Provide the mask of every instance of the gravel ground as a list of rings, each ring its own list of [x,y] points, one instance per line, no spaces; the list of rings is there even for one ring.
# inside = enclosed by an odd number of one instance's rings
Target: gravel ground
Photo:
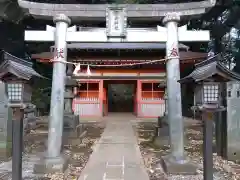
[[[68,179],[75,180],[79,175],[86,164],[87,161],[92,152],[92,144],[99,139],[102,132],[104,128],[104,124],[95,123],[89,123],[84,126],[83,132],[85,131],[84,136],[79,143],[79,138],[74,138],[70,137],[62,141],[64,142],[63,149],[63,153],[69,157],[69,165],[67,170],[63,173],[46,174],[46,175],[37,176],[32,173],[33,166],[35,161],[38,160],[38,154],[44,152],[46,148],[47,132],[48,127],[39,127],[38,129],[30,131],[30,133],[25,135],[24,140],[24,145],[25,147],[23,155],[23,180],[55,180]],[[7,161],[9,162],[4,162],[0,163],[0,180],[11,180],[11,160]]]
[[[137,131],[140,149],[143,156],[144,162],[149,174],[150,180],[193,180],[203,180],[203,168],[202,161],[203,163],[202,154],[202,143],[203,145],[202,136],[202,128],[198,125],[187,127],[185,131],[185,134],[187,138],[187,142],[185,148],[187,154],[191,159],[198,167],[196,175],[187,176],[177,175],[166,175],[160,165],[160,157],[165,155],[170,152],[169,146],[158,147],[153,143],[154,131],[156,124],[154,123],[139,123],[137,126]],[[240,165],[236,164],[233,162],[224,160],[218,156],[214,152],[214,169],[215,167],[214,178],[216,180],[240,180]]]
[[[77,145],[71,145],[71,140],[69,144],[65,146],[66,150],[65,153],[71,156],[69,166],[65,174],[65,179],[77,180],[82,170],[85,166],[90,156],[93,151],[92,148],[95,142],[95,141],[99,140],[100,137],[104,129],[104,125],[102,124],[92,124],[94,125],[89,125],[85,128],[86,132],[86,134],[85,138],[82,139],[82,143],[76,146]]]

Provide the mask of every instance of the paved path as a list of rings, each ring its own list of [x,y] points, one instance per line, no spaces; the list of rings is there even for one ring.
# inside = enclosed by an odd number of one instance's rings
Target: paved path
[[[149,180],[148,176],[143,163],[141,154],[139,148],[137,144],[137,139],[135,135],[130,121],[122,120],[108,120],[104,131],[98,143],[95,144],[94,151],[91,156],[86,166],[82,172],[78,180]]]

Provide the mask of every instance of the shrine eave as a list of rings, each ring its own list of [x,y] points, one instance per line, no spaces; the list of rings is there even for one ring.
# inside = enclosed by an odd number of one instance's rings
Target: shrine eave
[[[188,82],[192,83],[201,81],[212,77],[215,76],[219,77],[225,81],[235,80],[240,81],[240,75],[230,70],[224,66],[221,62],[222,57],[219,53],[219,55],[217,55],[208,59],[197,64],[195,69],[192,73],[185,77],[179,80],[180,83],[188,83]]]
[[[69,43],[67,46],[68,49],[73,50],[88,50],[86,49],[93,50],[91,49],[100,50],[115,50],[113,49],[120,50],[159,50],[157,49],[161,50],[166,49],[166,43],[132,43],[116,42],[112,43],[110,42],[108,43]],[[179,49],[187,51],[189,48],[189,47],[183,44],[179,44]]]
[[[19,6],[28,11],[29,14],[37,18],[48,19],[52,20],[52,17],[59,13],[63,13],[72,19],[72,21],[80,21],[84,19],[106,19],[106,9],[112,5],[106,4],[101,4],[97,5],[89,4],[58,4],[42,3],[32,2],[25,0],[18,0]],[[169,4],[119,4],[118,7],[126,7],[127,17],[130,19],[138,19],[140,20],[146,18],[151,21],[155,18],[160,20],[169,12],[177,12],[183,17],[196,15],[203,14],[215,5],[216,0],[203,0],[205,1],[183,3]]]
[[[76,57],[76,56],[72,58],[70,56],[69,60],[77,63],[80,62],[84,64],[89,64],[87,63],[96,64],[114,64],[119,63],[117,64],[136,63],[141,62],[154,60],[164,58],[162,57],[153,57],[149,56],[149,58],[145,59],[141,57],[134,57],[136,58],[131,57],[127,58],[127,57],[119,59],[117,59],[109,57],[98,57],[93,54],[95,53],[93,53],[91,58],[87,57],[88,58],[82,57],[80,52],[79,57]],[[207,53],[198,52],[186,51],[181,51],[179,52],[180,56],[180,59],[181,63],[190,63],[199,62],[207,58]],[[43,53],[36,54],[32,54],[30,58],[35,59],[41,62],[44,62],[49,63],[52,58],[53,60],[53,52],[41,52]],[[164,62],[157,62],[152,64],[158,64],[158,63],[162,64]]]
[[[90,76],[72,76],[73,79],[80,80],[96,80],[100,79],[107,80],[157,80],[162,81],[160,80],[164,78],[163,77],[157,76],[94,76],[88,75]]]

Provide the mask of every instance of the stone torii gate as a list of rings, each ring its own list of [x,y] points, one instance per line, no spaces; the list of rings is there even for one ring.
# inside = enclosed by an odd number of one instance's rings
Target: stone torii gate
[[[62,137],[64,98],[64,93],[66,70],[66,64],[62,62],[67,61],[67,42],[123,42],[166,42],[167,68],[168,117],[168,120],[170,128],[170,135],[171,155],[167,158],[165,158],[167,166],[185,165],[189,170],[184,152],[184,139],[181,96],[181,91],[180,84],[177,82],[180,78],[178,45],[179,41],[184,42],[198,42],[209,41],[210,39],[209,31],[189,31],[186,26],[178,28],[178,23],[182,14],[181,12],[173,13],[175,12],[167,13],[163,20],[164,27],[158,26],[157,30],[144,32],[139,29],[126,28],[126,22],[127,23],[125,10],[123,7],[117,17],[113,7],[112,9],[108,9],[107,22],[107,34],[104,28],[104,30],[89,32],[91,31],[76,31],[75,26],[68,28],[70,24],[70,20],[65,14],[57,14],[53,20],[56,24],[56,28],[51,27],[47,27],[46,31],[25,31],[25,41],[51,42],[55,41],[55,48],[58,50],[62,49],[62,56],[56,57],[57,62],[54,62],[53,73],[51,99],[50,119],[48,141],[47,157],[51,159],[56,159],[61,157],[60,154]],[[173,171],[182,171],[183,168],[178,168]],[[115,27],[117,23],[119,27]],[[62,162],[61,160],[55,162]],[[169,168],[170,171],[173,168]]]

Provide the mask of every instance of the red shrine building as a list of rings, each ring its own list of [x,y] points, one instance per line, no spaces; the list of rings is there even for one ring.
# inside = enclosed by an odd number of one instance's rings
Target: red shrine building
[[[106,116],[110,113],[119,112],[131,113],[140,118],[152,118],[160,116],[163,116],[166,107],[164,97],[166,93],[166,65],[164,60],[166,48],[165,43],[122,43],[109,42],[105,43],[76,43],[68,44],[68,61],[82,64],[81,65],[81,70],[77,76],[71,77],[77,79],[79,86],[74,88],[75,97],[73,101],[73,112],[81,117],[99,117]],[[207,53],[192,52],[188,51],[188,47],[180,43],[179,45],[180,69],[182,74],[187,68],[192,68],[195,63],[206,59]],[[53,57],[53,52],[44,52],[37,54],[32,54],[32,58],[45,63],[50,63],[50,61]],[[89,75],[89,69],[91,72]]]

